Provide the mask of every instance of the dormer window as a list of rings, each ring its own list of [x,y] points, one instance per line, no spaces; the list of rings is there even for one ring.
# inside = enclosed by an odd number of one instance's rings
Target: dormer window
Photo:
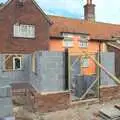
[[[16,37],[29,38],[35,38],[35,26],[33,25],[19,24],[14,24],[13,31],[13,36]]]

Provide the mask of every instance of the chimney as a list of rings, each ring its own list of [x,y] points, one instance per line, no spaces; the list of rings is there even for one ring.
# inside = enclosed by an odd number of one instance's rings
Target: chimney
[[[92,0],[87,0],[87,3],[84,7],[84,19],[88,21],[95,21],[95,6],[96,5],[92,4]]]

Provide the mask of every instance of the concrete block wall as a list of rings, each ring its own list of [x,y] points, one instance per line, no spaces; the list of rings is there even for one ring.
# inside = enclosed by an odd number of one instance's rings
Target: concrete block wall
[[[40,92],[41,87],[40,83],[41,85],[41,79],[40,70],[40,66],[38,65],[39,63],[39,58],[40,60],[38,52],[33,53],[35,54],[35,72],[32,71],[32,56],[31,54],[30,63],[30,75],[29,73],[30,78],[30,82],[34,89],[38,92]]]
[[[29,80],[29,68],[30,64],[29,66],[29,60],[30,54],[24,54],[23,65],[22,63],[23,69],[22,70],[16,71],[10,71],[10,72],[5,70],[5,66],[4,62],[5,56],[7,54],[0,54],[0,75],[1,77],[7,79],[5,78],[9,78],[10,81],[11,79],[11,83],[15,83],[28,82]],[[0,83],[1,85],[1,80]]]
[[[43,91],[60,91],[64,91],[65,86],[65,78],[64,71],[65,73],[64,66],[65,62],[64,61],[64,54],[63,52],[59,52],[41,51],[37,51],[39,52],[35,52],[36,66],[36,71],[34,74],[32,71],[32,54],[24,54],[23,64],[23,68],[22,70],[14,71],[6,71],[5,68],[4,59],[5,61],[5,55],[8,55],[6,54],[0,54],[0,74],[2,78],[2,80],[0,80],[0,84],[3,85],[7,83],[5,82],[13,83],[11,84],[18,83],[29,83],[29,81],[32,85],[38,92]]]
[[[9,85],[1,87],[0,88],[0,98],[3,97],[11,97],[12,95],[11,90],[11,86]]]
[[[0,98],[0,117],[6,117],[13,116],[13,110],[12,99],[10,97],[6,97],[4,98]]]
[[[12,98],[11,90],[11,86],[7,84],[8,85],[0,87],[0,117],[8,117],[13,115],[13,111]]]
[[[112,52],[107,52],[105,53],[101,53],[101,63],[108,71],[114,75],[115,75],[115,54]],[[101,72],[100,76],[101,80],[101,85],[115,85],[116,84],[113,79],[111,79],[101,68],[100,74]]]
[[[56,91],[64,91],[65,89],[65,71],[64,67],[65,69],[64,62],[64,53],[62,52],[58,52],[38,51],[40,52],[36,52],[37,64],[37,69],[36,73],[31,73],[31,83],[34,87],[35,89],[36,87],[37,91],[45,92]]]

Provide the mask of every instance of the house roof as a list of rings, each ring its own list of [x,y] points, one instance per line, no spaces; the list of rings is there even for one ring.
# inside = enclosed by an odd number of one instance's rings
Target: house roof
[[[36,7],[45,18],[48,22],[50,24],[52,24],[49,18],[39,6],[36,2],[35,0],[31,0]],[[0,7],[0,11],[1,10],[8,6],[13,0],[8,0],[4,5]]]
[[[112,40],[112,36],[120,36],[120,25],[106,23],[98,22],[92,22],[84,20],[77,19],[65,18],[67,17],[53,16],[49,15],[50,20],[54,23],[53,24],[50,29],[50,36],[52,36],[59,37],[61,32],[78,33],[86,33],[90,34],[91,41],[92,40]]]

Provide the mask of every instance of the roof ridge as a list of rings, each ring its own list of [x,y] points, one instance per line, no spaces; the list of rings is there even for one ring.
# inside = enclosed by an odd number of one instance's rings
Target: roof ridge
[[[95,21],[94,22],[88,21],[83,19],[73,18],[63,16],[51,15],[47,15],[50,17],[54,17],[58,18],[56,17],[61,18],[73,20],[78,20],[82,22],[86,22],[92,24],[98,24],[96,23],[100,24],[103,24],[115,26],[120,26],[120,24],[108,23],[107,22]]]
[[[0,6],[0,10],[1,10],[5,7],[11,2],[13,1],[11,0],[7,0],[1,8]]]

